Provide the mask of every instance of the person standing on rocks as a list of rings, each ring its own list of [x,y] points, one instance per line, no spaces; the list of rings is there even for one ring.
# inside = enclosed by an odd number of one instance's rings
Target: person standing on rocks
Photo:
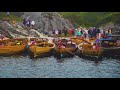
[[[7,16],[10,16],[10,12],[7,12]]]
[[[63,31],[64,33],[65,38],[67,35],[67,29],[68,28],[64,27]]]
[[[27,19],[26,23],[28,31],[29,29],[30,31],[31,23],[30,19]]]
[[[23,22],[24,26],[26,26],[26,19],[24,17]]]
[[[32,29],[33,29],[35,25],[35,21],[33,20],[31,23],[31,25]]]
[[[53,27],[52,34],[53,38],[55,35],[55,29]]]

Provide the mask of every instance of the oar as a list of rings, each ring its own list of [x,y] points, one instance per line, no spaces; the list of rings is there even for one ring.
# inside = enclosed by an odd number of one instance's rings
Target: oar
[[[71,52],[65,48],[65,50],[76,57],[78,57],[78,56]]]

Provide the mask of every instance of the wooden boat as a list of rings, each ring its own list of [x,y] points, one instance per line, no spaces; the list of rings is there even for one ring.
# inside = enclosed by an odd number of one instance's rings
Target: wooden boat
[[[26,45],[5,45],[7,46],[1,45],[0,48],[0,55],[7,55],[18,54],[24,52],[25,48],[26,50]]]
[[[81,37],[77,38],[78,37],[73,37],[72,36],[71,41],[77,44],[78,45],[81,43],[86,42],[90,43],[90,44],[94,42],[95,40],[95,38],[89,38],[88,40]]]
[[[36,57],[41,56],[41,55],[50,53],[54,48],[55,46],[55,44],[53,43],[41,42],[43,43],[38,43],[35,45],[33,45],[29,46],[30,56],[32,57]]]
[[[96,49],[96,45],[92,45],[87,43],[82,43],[78,45],[78,55],[80,56],[84,56],[97,57],[97,58],[101,57],[103,50],[102,49],[98,47]]]
[[[84,41],[84,39],[82,38],[73,37],[72,36],[71,41],[77,44],[78,45]]]
[[[60,41],[56,46],[55,49],[56,55],[64,55],[62,54],[67,55],[67,54],[76,55],[73,53],[75,53],[77,49],[77,45],[73,42],[66,41],[64,42]]]
[[[103,51],[103,55],[108,56],[119,56],[120,54],[120,48],[119,44],[116,39],[102,39],[100,45]]]
[[[27,42],[26,39],[8,39],[4,40],[1,40],[0,43],[0,55],[7,55],[18,54],[24,52],[26,49]]]
[[[119,56],[120,54],[120,46],[118,46],[117,41],[118,40],[108,39],[101,39],[99,43],[95,43],[95,45],[87,44],[88,43],[84,44],[79,44],[78,47],[79,51],[79,55],[87,56],[91,56],[92,58],[92,56],[99,57],[107,56],[105,57],[110,56]],[[93,49],[93,45],[94,47],[98,46],[98,48]]]

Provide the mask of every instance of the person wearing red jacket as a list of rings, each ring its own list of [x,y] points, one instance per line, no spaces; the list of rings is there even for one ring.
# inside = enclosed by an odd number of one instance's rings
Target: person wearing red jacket
[[[73,31],[74,30],[70,29],[69,32],[70,37],[72,37]]]
[[[63,45],[61,41],[59,41],[58,44],[58,48],[61,48]]]

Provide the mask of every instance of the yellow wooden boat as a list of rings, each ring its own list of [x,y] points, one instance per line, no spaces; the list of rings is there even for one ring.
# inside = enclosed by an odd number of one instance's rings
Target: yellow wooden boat
[[[101,48],[97,47],[94,45],[93,45],[86,43],[82,43],[78,45],[79,55],[80,56],[84,56],[97,57],[101,57],[103,50]]]
[[[79,38],[73,37],[72,36],[71,41],[77,44],[78,45],[84,41],[84,39],[83,38]]]
[[[90,38],[87,40],[81,37],[77,38],[78,37],[73,37],[72,36],[71,41],[77,44],[78,45],[81,43],[86,42],[90,43],[90,44],[94,42],[95,40],[95,38]]]
[[[45,54],[48,54],[49,53],[54,49],[55,45],[54,43],[49,43],[45,42],[43,43],[39,43],[35,45],[29,46],[30,56],[35,57]]]
[[[0,55],[8,55],[21,53],[25,50],[26,46],[27,45],[16,45],[12,46],[0,46]]]
[[[24,39],[8,39],[6,40],[1,40],[0,43],[0,55],[8,55],[21,53],[26,49],[27,41]]]

